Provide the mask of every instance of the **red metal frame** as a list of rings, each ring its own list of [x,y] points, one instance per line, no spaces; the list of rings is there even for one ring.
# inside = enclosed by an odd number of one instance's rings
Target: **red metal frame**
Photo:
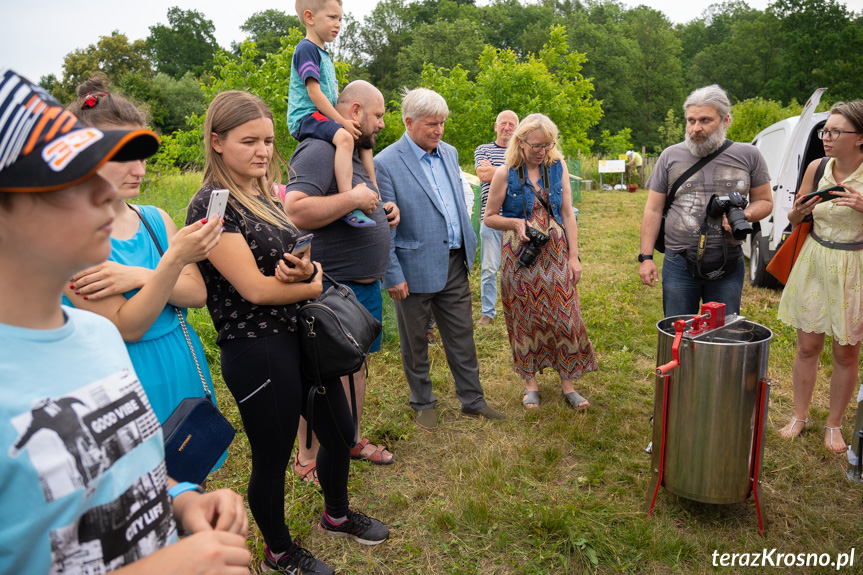
[[[667,424],[668,400],[670,381],[670,375],[663,376],[663,402],[662,419],[660,431],[659,462],[658,475],[656,485],[648,511],[648,516],[652,515],[658,493],[663,481],[665,458]],[[677,349],[675,346],[674,351],[676,356]],[[679,344],[677,338],[674,344]],[[678,335],[682,335],[681,331]]]
[[[759,533],[763,538],[764,532],[764,521],[760,501],[760,470],[763,451],[763,439],[769,387],[770,387],[770,380],[763,378],[759,381],[759,392],[757,401],[756,412],[758,414],[754,432],[753,441],[754,448],[752,457],[750,491],[753,495],[758,519]]]

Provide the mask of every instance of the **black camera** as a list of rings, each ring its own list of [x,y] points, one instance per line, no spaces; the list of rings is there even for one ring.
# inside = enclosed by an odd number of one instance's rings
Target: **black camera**
[[[518,257],[518,263],[525,267],[529,267],[534,263],[542,248],[549,240],[550,236],[530,226],[526,226],[526,234],[528,237],[528,241],[523,243],[521,252]]]
[[[707,206],[707,215],[712,218],[720,218],[725,214],[732,231],[733,237],[737,240],[742,240],[754,231],[751,224],[746,219],[743,209],[748,205],[748,201],[738,192],[733,192],[728,195],[722,196],[712,195]]]

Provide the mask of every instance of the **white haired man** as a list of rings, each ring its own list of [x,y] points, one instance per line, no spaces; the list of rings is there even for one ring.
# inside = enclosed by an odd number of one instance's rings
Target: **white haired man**
[[[410,404],[417,413],[417,424],[424,429],[437,429],[436,400],[429,374],[428,347],[426,331],[430,313],[434,313],[463,414],[493,420],[505,419],[505,415],[487,405],[479,379],[479,370],[474,339],[468,274],[476,252],[477,240],[463,199],[457,150],[441,140],[449,110],[444,99],[434,91],[421,88],[407,92],[402,102],[402,116],[406,130],[402,138],[385,149],[375,158],[375,168],[383,202],[395,202],[400,211],[401,222],[392,232],[392,239],[384,286],[395,303],[403,367],[410,390]]]
[[[641,227],[639,262],[639,276],[644,284],[653,287],[659,276],[653,257],[661,223],[665,216],[664,238],[666,248],[662,273],[663,309],[665,317],[699,313],[699,301],[725,303],[727,313],[739,313],[745,270],[740,240],[732,235],[725,209],[720,215],[707,213],[709,205],[719,208],[721,203],[710,203],[713,198],[729,198],[733,210],[746,203],[742,209],[746,222],[756,222],[772,213],[772,201],[768,170],[762,154],[751,144],[726,142],[725,133],[731,121],[730,103],[724,90],[715,84],[694,90],[685,101],[686,132],[685,141],[664,149],[648,181],[648,195]],[[702,235],[706,240],[706,248],[700,257],[696,248]],[[700,169],[687,175],[702,159],[706,162]],[[670,206],[666,206],[666,198],[675,189]]]

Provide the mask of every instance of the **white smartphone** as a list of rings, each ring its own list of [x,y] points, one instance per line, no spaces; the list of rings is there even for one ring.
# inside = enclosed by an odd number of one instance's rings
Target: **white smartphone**
[[[211,192],[206,218],[209,222],[213,218],[224,216],[229,194],[229,190],[225,189],[218,189]]]
[[[303,253],[307,250],[312,240],[314,234],[311,233],[306,235],[299,238],[295,243],[291,250],[290,254],[297,257],[301,257]]]

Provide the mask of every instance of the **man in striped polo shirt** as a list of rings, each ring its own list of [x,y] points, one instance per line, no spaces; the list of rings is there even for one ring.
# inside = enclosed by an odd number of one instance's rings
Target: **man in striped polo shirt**
[[[519,122],[517,115],[508,109],[499,113],[493,129],[497,134],[496,141],[478,146],[475,151],[475,172],[481,181],[481,218],[484,218],[490,183],[497,167],[505,163],[505,151]],[[496,313],[495,307],[497,299],[497,276],[500,264],[502,231],[491,229],[481,222],[480,231],[481,267],[481,300],[482,316],[477,322],[476,326],[486,326],[492,323]]]

